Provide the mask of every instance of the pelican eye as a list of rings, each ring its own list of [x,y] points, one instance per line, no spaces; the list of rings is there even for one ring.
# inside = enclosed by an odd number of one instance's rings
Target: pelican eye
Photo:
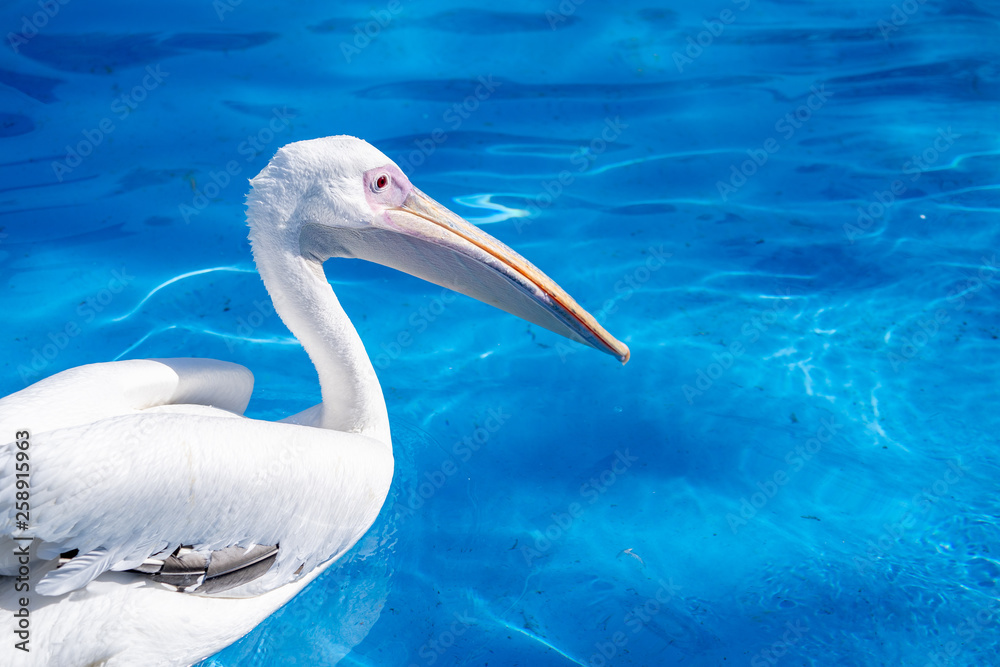
[[[383,173],[377,176],[373,183],[373,190],[376,192],[380,192],[386,189],[389,183],[389,179],[388,175]]]

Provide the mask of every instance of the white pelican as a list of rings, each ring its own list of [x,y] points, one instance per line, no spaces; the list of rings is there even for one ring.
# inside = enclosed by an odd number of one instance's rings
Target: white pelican
[[[254,384],[250,370],[236,364],[206,359],[129,360],[68,369],[0,400],[0,541],[1,664],[77,666],[189,665],[224,648],[271,614],[356,543],[373,523],[387,495],[394,469],[389,423],[382,391],[360,339],[325,278],[321,263],[332,257],[360,258],[395,268],[501,308],[538,325],[627,361],[630,352],[548,277],[509,248],[424,195],[384,154],[362,140],[341,135],[283,146],[251,184],[247,215],[255,264],[281,318],[305,348],[318,373],[323,403],[276,423],[243,417]],[[30,559],[19,556],[30,544]]]

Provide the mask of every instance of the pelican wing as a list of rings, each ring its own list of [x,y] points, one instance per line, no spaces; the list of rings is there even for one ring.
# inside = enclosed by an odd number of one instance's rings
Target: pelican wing
[[[210,406],[238,414],[245,410],[253,388],[253,374],[245,367],[232,363],[208,359],[178,358],[119,361],[81,366],[58,373],[0,400],[0,441],[11,436],[14,430],[27,430],[32,433],[92,423],[104,418],[126,414],[156,406],[183,404]]]
[[[30,519],[18,525],[16,472],[17,448],[13,442],[0,447],[0,542],[30,536],[39,541],[38,556],[47,560],[74,549],[81,554],[40,582],[39,593],[59,594],[84,585],[108,569],[120,570],[136,567],[149,557],[185,546],[200,553],[258,545],[281,545],[273,564],[263,576],[225,593],[230,596],[255,595],[285,584],[349,549],[373,522],[385,498],[392,475],[392,456],[389,446],[362,435],[244,418],[219,410],[176,406],[176,412],[165,406],[41,433],[32,431],[30,442]]]

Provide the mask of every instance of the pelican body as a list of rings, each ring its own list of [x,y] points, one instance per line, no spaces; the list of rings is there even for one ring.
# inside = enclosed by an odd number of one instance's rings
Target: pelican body
[[[318,373],[323,403],[276,423],[243,417],[254,384],[250,370],[229,362],[194,358],[134,360],[92,364],[61,372],[0,400],[0,514],[0,613],[10,628],[0,661],[3,665],[116,666],[190,665],[226,647],[279,608],[355,544],[375,521],[394,475],[389,422],[381,388],[361,341],[324,276],[322,263],[331,257],[358,258],[389,266],[493,305],[557,333],[627,361],[629,352],[555,283],[517,253],[426,196],[383,154],[363,140],[339,135],[283,146],[251,184],[247,216],[254,260],[279,316],[306,350]]]

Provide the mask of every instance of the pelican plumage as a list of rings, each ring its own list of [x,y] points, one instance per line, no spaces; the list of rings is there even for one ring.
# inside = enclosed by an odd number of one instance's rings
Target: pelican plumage
[[[6,665],[189,665],[229,645],[273,612],[355,544],[373,523],[387,495],[394,470],[389,422],[381,388],[361,341],[323,273],[322,262],[333,257],[359,258],[392,267],[493,305],[557,333],[627,361],[629,351],[557,285],[517,253],[420,192],[389,158],[363,140],[337,135],[283,146],[252,183],[246,209],[254,261],[281,319],[305,348],[318,373],[323,403],[276,423],[243,417],[253,386],[252,372],[237,364],[207,359],[144,359],[92,364],[61,372],[0,400],[0,514],[0,612],[15,631],[3,633],[10,645],[18,640],[19,609],[28,608],[29,653],[3,646]]]

